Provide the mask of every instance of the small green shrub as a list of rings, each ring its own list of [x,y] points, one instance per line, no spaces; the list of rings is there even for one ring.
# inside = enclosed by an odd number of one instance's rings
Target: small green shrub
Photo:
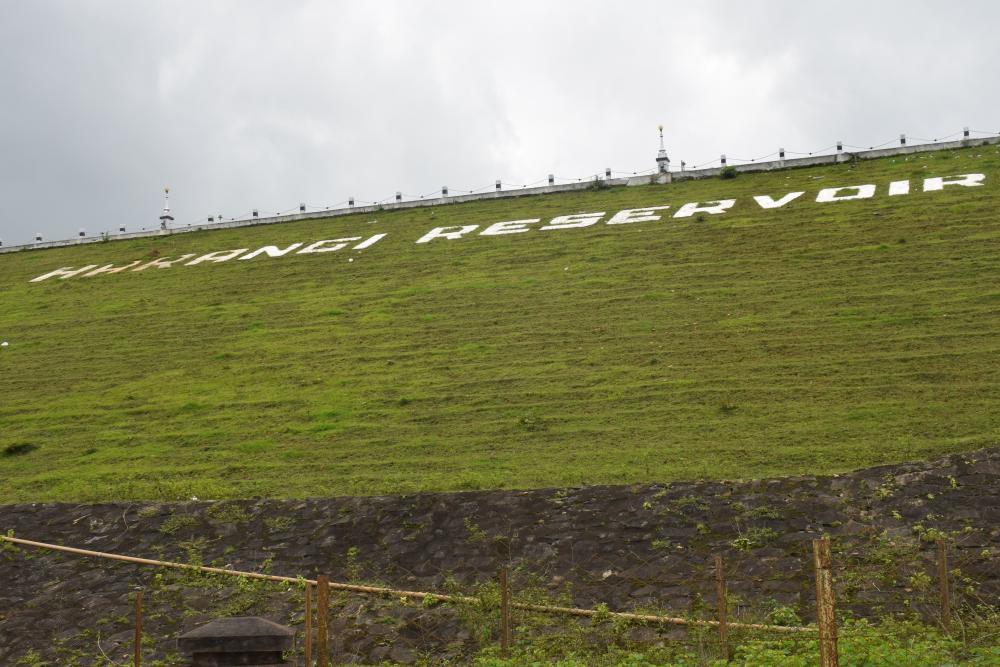
[[[0,541],[0,554],[1,554],[8,558],[21,555],[25,552],[13,543],[5,541]],[[6,534],[7,537],[14,537],[14,529],[9,529]]]
[[[773,507],[763,505],[751,509],[746,512],[746,516],[761,519],[781,519],[781,513]]]
[[[486,540],[488,536],[470,517],[465,517],[463,520],[464,526],[468,534],[466,541],[470,543],[480,542]]]
[[[749,530],[730,542],[731,547],[739,551],[747,551],[764,546],[778,536],[777,532],[769,528],[758,528],[750,528]]]
[[[168,535],[172,535],[183,529],[194,527],[197,523],[195,517],[189,515],[173,514],[164,520],[159,529],[160,532]]]
[[[738,171],[736,167],[732,165],[730,165],[723,168],[720,172],[720,179],[728,180],[736,178],[738,174]]]
[[[290,529],[294,524],[294,520],[292,517],[284,516],[279,516],[277,517],[268,517],[264,519],[264,523],[267,528],[272,531],[278,531]]]
[[[351,546],[347,551],[345,555],[345,571],[348,581],[354,582],[360,580],[361,567],[359,561],[359,550],[357,546]]]
[[[250,520],[251,518],[244,508],[235,503],[227,502],[219,502],[210,506],[206,512],[207,516],[214,521],[224,523],[242,523]]]
[[[50,663],[43,660],[40,654],[36,650],[32,649],[23,655],[15,664],[20,667],[47,667]]]
[[[767,616],[767,622],[774,625],[787,626],[802,626],[802,620],[796,610],[789,606],[782,605],[774,608]]]

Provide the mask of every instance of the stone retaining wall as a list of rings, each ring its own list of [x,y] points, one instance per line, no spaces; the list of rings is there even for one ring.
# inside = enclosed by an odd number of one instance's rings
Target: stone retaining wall
[[[711,553],[723,554],[732,592],[749,615],[783,605],[812,620],[811,539],[826,533],[832,537],[840,608],[862,615],[909,608],[934,614],[928,603],[937,588],[920,585],[919,572],[932,573],[936,536],[950,536],[960,605],[968,603],[1000,604],[1000,446],[928,462],[879,467],[840,476],[803,476],[742,482],[706,482],[327,499],[82,505],[25,504],[0,507],[0,529],[24,538],[96,550],[183,561],[194,558],[242,570],[268,568],[274,574],[313,576],[324,572],[336,580],[374,580],[405,589],[440,591],[448,586],[471,586],[491,579],[504,561],[516,568],[515,586],[534,586],[582,607],[604,602],[614,611],[653,606],[690,614],[712,599]],[[149,621],[159,656],[170,652],[170,638],[227,609],[232,613],[242,593],[232,586],[215,590],[187,586],[183,579],[155,579],[156,569],[0,545],[0,664],[13,664],[31,648],[52,659],[54,650],[94,651],[94,628],[105,627],[102,651],[123,656],[128,647],[128,591],[135,585],[159,587],[161,619]],[[461,644],[470,634],[456,618],[399,601],[347,596],[336,614],[335,643],[341,659],[408,661],[430,636],[443,647]],[[302,621],[295,594],[262,596],[245,609],[287,624]]]

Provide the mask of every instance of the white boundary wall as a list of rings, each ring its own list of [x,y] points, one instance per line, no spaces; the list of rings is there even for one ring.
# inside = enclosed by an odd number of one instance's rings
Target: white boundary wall
[[[592,187],[593,180],[573,183],[423,199],[364,206],[359,206],[268,217],[250,218],[192,225],[164,230],[160,229],[35,243],[0,248],[0,254],[30,250],[65,247],[129,239],[161,236],[198,231],[236,228],[313,219],[321,219],[361,213],[368,213],[492,199],[499,199],[584,190]],[[740,173],[770,171],[843,163],[858,159],[875,159],[893,156],[1000,144],[1000,135],[980,138],[969,138],[956,141],[898,146],[890,148],[850,152],[732,165]],[[601,179],[601,183],[610,186],[633,186],[682,180],[718,177],[723,167],[715,167],[695,170],[685,170],[622,178]]]

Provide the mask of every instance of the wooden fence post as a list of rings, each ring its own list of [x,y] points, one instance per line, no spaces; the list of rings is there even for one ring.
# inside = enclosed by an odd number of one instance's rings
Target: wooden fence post
[[[500,570],[499,576],[500,596],[500,638],[501,658],[509,658],[510,628],[509,589],[509,569],[507,565],[503,565]]]
[[[727,587],[723,567],[722,556],[717,553],[714,557],[717,609],[720,649],[720,653],[724,660],[729,661],[729,656],[727,642],[727,613],[728,609],[727,594]]]
[[[817,619],[819,638],[820,660],[820,667],[835,667],[839,666],[835,607],[832,574],[832,561],[829,538],[813,540],[814,563],[816,579]]]
[[[937,544],[938,566],[938,572],[940,599],[941,622],[946,632],[951,632],[951,621],[950,623],[951,611],[949,581],[947,558],[947,549],[946,540],[942,538],[938,540]]]
[[[325,575],[319,575],[317,582],[317,663],[318,667],[330,667],[330,662],[328,639],[328,620],[329,598],[329,577]]]
[[[135,602],[135,618],[134,641],[134,667],[141,667],[141,652],[142,630],[142,609],[143,591],[140,589],[136,591]]]
[[[305,667],[312,667],[312,645],[313,623],[312,594],[313,584],[306,581],[305,590],[305,627],[304,650],[304,657]]]

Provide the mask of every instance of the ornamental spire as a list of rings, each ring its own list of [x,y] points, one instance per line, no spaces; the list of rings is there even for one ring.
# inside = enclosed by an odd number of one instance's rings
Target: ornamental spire
[[[659,137],[659,150],[656,160],[658,168],[658,172],[663,173],[668,173],[670,161],[665,149],[663,131],[663,124],[658,125]]]
[[[169,187],[164,187],[164,206],[163,211],[159,218],[160,220],[160,225],[162,230],[166,230],[174,218],[171,214],[169,203]]]

